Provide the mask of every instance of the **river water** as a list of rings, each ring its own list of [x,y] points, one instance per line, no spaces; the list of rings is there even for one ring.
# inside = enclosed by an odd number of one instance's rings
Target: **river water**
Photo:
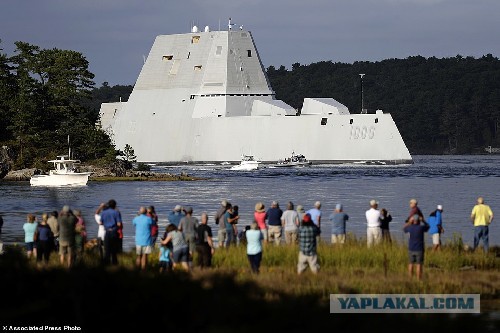
[[[496,215],[500,214],[500,155],[482,155],[478,156],[414,156],[414,164],[397,166],[348,164],[340,165],[316,165],[300,169],[267,168],[249,172],[229,170],[229,166],[215,165],[154,166],[153,170],[178,174],[182,172],[208,179],[200,181],[152,182],[89,182],[88,186],[76,188],[33,188],[26,182],[10,182],[0,181],[0,212],[4,220],[2,239],[7,244],[24,242],[23,224],[28,213],[35,213],[39,218],[41,213],[61,209],[66,203],[72,208],[82,210],[90,238],[95,238],[98,230],[92,215],[99,204],[112,198],[116,200],[124,221],[124,249],[131,249],[134,244],[134,230],[131,222],[140,205],[154,205],[159,215],[161,233],[167,224],[167,215],[175,205],[192,206],[197,217],[205,210],[212,217],[218,208],[221,200],[226,199],[240,207],[240,228],[252,221],[255,202],[262,201],[268,208],[273,200],[278,200],[283,209],[288,201],[303,205],[308,210],[318,199],[322,204],[323,217],[322,236],[329,237],[331,228],[327,219],[337,203],[342,203],[345,211],[350,217],[346,230],[360,237],[365,236],[366,230],[365,212],[371,199],[380,201],[379,208],[386,208],[393,217],[391,232],[394,238],[403,240],[402,225],[409,212],[408,201],[412,198],[418,199],[420,207],[426,217],[440,203],[444,208],[443,218],[445,231],[443,238],[445,242],[453,238],[453,234],[461,235],[465,243],[472,245],[473,229],[469,216],[478,196],[483,196]],[[496,219],[490,227],[490,245],[500,245],[500,231]],[[211,217],[210,223],[216,235],[217,227]],[[430,244],[429,236],[426,241]]]

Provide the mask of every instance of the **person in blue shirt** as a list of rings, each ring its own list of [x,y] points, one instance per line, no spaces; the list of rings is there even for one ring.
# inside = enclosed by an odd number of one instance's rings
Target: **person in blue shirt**
[[[436,210],[430,214],[427,221],[429,225],[429,231],[428,231],[432,238],[433,246],[433,250],[436,251],[440,249],[441,243],[441,234],[444,233],[444,229],[442,226],[442,215],[443,209],[441,205],[438,205]]]
[[[169,223],[174,225],[178,228],[181,220],[185,215],[183,211],[182,206],[178,205],[177,204],[174,208],[174,210],[169,213],[168,217],[168,221]],[[164,237],[166,237],[165,234]]]
[[[317,226],[317,231],[316,242],[318,245],[320,241],[321,227],[321,217],[322,219],[321,203],[320,201],[316,201],[314,205],[314,208],[308,210],[306,213],[310,215],[313,223]]]
[[[153,221],[151,217],[146,215],[147,211],[145,207],[140,207],[139,211],[139,215],[134,218],[132,222],[135,228],[136,232],[135,236],[136,250],[136,266],[142,270],[145,270],[147,263],[147,256],[151,253],[152,243],[151,229],[153,224]]]
[[[111,199],[108,203],[106,208],[101,212],[101,222],[105,228],[104,249],[104,264],[109,265],[110,263],[114,265],[118,264],[117,254],[119,251],[119,230],[122,226],[122,220],[120,212],[116,208],[117,204],[115,200]]]
[[[413,275],[413,269],[415,265],[416,271],[416,275],[418,280],[422,280],[423,269],[422,267],[424,259],[424,253],[425,249],[424,242],[424,233],[429,230],[429,225],[417,214],[416,214],[409,218],[403,229],[405,233],[409,233],[410,237],[409,238],[408,248],[409,252],[409,259],[408,272],[411,278]]]
[[[265,217],[268,221],[268,241],[271,242],[274,240],[275,245],[280,245],[281,242],[282,226],[281,218],[283,214],[282,210],[279,208],[279,204],[277,201],[273,201],[270,208],[268,210]]]
[[[334,213],[330,215],[329,219],[332,224],[332,231],[331,240],[332,244],[344,244],[346,237],[346,223],[350,217],[345,213],[343,212],[343,208],[342,204],[337,204]]]
[[[167,244],[161,244],[160,249],[159,263],[160,273],[172,272],[172,252],[170,247],[171,243]],[[165,238],[161,238],[162,241]]]

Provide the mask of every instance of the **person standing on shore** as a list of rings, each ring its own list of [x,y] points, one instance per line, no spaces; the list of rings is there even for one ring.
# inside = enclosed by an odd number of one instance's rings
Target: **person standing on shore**
[[[232,243],[236,246],[238,243],[238,236],[237,238],[238,233],[238,229],[237,225],[239,221],[240,216],[239,215],[239,206],[237,205],[232,206],[233,212],[231,215],[233,222],[231,223],[233,228],[233,239]]]
[[[321,203],[320,201],[316,201],[314,205],[314,208],[308,210],[306,213],[310,215],[313,223],[317,226],[318,230],[318,233],[316,241],[318,245],[320,241],[321,227],[321,222],[322,214],[321,207]]]
[[[233,239],[237,236],[235,235],[234,234],[233,223],[236,219],[233,214],[234,214],[233,208],[230,202],[227,205],[227,209],[222,219],[222,220],[221,224],[219,228],[225,228],[226,240],[224,246],[225,247],[229,247],[232,243],[233,245]],[[221,240],[219,240],[219,244],[221,244]]]
[[[409,233],[410,236],[408,245],[409,257],[408,273],[411,279],[413,275],[413,269],[415,265],[416,271],[416,276],[418,280],[422,280],[423,271],[424,253],[425,249],[424,242],[424,233],[429,230],[429,225],[417,214],[413,215],[405,225],[403,229],[405,233]]]
[[[292,202],[288,202],[287,206],[287,210],[284,211],[281,218],[282,222],[282,226],[284,230],[285,236],[285,243],[288,245],[293,244],[297,244],[298,238],[298,234],[299,218],[298,214],[294,209],[294,205]]]
[[[226,229],[223,223],[224,218],[224,214],[226,213],[228,203],[227,200],[222,200],[219,208],[214,218],[215,222],[215,224],[219,227],[217,236],[218,240],[218,246],[222,249],[225,245],[226,240],[227,236]]]
[[[267,243],[268,235],[266,223],[266,213],[264,204],[262,202],[258,202],[255,206],[254,215],[254,220],[257,224],[263,236],[264,243]]]
[[[211,267],[212,257],[214,253],[214,245],[212,239],[212,231],[210,226],[208,226],[208,214],[204,211],[201,216],[201,223],[196,230],[196,242],[197,262],[197,266],[201,268],[206,268]]]
[[[266,217],[268,221],[268,239],[271,243],[274,239],[275,245],[280,245],[281,239],[282,228],[281,223],[282,225],[281,218],[283,213],[279,206],[278,201],[272,201],[271,208],[267,210]]]
[[[299,237],[299,253],[298,260],[297,271],[299,275],[303,273],[306,269],[308,265],[312,272],[316,275],[319,270],[318,260],[317,255],[317,245],[316,240],[319,233],[318,227],[313,223],[310,214],[305,213],[302,224],[299,228],[298,239]]]
[[[192,216],[193,212],[193,207],[186,207],[185,210],[186,215],[181,219],[179,226],[179,230],[183,233],[185,241],[188,245],[189,251],[189,265],[193,265],[192,264],[193,257],[196,250],[195,235],[199,224],[198,219]]]
[[[60,261],[61,265],[64,265],[65,261],[68,268],[72,267],[73,261],[73,257],[75,254],[75,230],[77,219],[73,213],[68,205],[65,205],[59,214],[58,221],[60,234],[59,239],[59,247]]]
[[[47,266],[49,262],[50,254],[53,247],[53,236],[50,227],[47,223],[48,218],[48,214],[44,213],[42,215],[42,219],[36,230],[36,235],[37,242],[36,240],[37,256],[37,263],[40,267],[42,264],[42,259],[44,265]]]
[[[59,251],[59,231],[58,216],[58,212],[56,211],[52,211],[54,212],[51,212],[49,217],[47,221],[47,223],[51,229],[53,236],[54,246],[54,250],[57,254]]]
[[[349,219],[349,216],[343,212],[343,207],[340,203],[336,205],[334,213],[330,215],[330,220],[332,223],[332,231],[331,240],[332,244],[344,244],[346,239],[346,223]]]
[[[77,219],[77,221],[75,227],[75,252],[76,258],[77,260],[81,259],[83,254],[85,242],[87,237],[85,221],[84,220],[80,210],[74,210],[74,214]]]
[[[254,222],[250,225],[250,229],[245,232],[247,241],[247,257],[250,264],[251,269],[252,273],[258,274],[260,271],[260,266],[262,259],[262,244],[263,236],[256,222]]]
[[[365,216],[366,214],[367,226],[367,246],[370,247],[375,244],[375,245],[379,244],[381,239],[380,218],[380,211],[376,208],[378,208],[378,203],[376,200],[372,200],[368,203],[370,204],[370,209],[366,211]]]
[[[118,264],[118,260],[117,255],[119,251],[119,236],[118,231],[122,224],[122,218],[120,212],[116,208],[117,204],[115,200],[112,199],[108,201],[107,207],[101,213],[101,221],[103,224],[106,231],[104,241],[104,264],[107,265],[111,264],[116,265]]]
[[[95,220],[98,225],[97,242],[101,263],[103,263],[104,259],[104,241],[106,233],[106,230],[101,220],[101,212],[107,207],[105,203],[101,203],[95,212],[94,217]]]
[[[380,210],[380,227],[381,231],[382,241],[390,244],[392,240],[391,239],[389,224],[392,220],[392,217],[385,208],[384,208]]]
[[[25,233],[25,243],[27,254],[29,260],[32,256],[36,257],[36,252],[35,235],[38,224],[36,221],[36,216],[32,214],[28,214],[27,217],[27,222],[23,225],[23,229]]]
[[[484,252],[487,253],[489,249],[489,226],[494,218],[493,213],[489,205],[484,204],[484,197],[478,197],[477,202],[473,209],[471,213],[471,219],[474,225],[474,251],[478,246],[482,238]]]
[[[409,210],[408,220],[416,214],[422,219],[424,218],[423,214],[418,206],[418,202],[417,199],[412,198],[409,202],[410,212]]]
[[[168,224],[166,231],[167,233],[166,238],[161,241],[161,245],[166,245],[170,242],[172,242],[173,251],[173,269],[176,269],[177,265],[181,264],[182,268],[186,271],[190,272],[190,268],[188,264],[189,256],[189,249],[182,232],[178,231],[177,227],[173,224]]]
[[[435,251],[439,250],[441,245],[441,241],[440,237],[441,233],[444,233],[444,229],[442,226],[442,215],[443,209],[441,205],[438,205],[436,210],[431,213],[427,221],[429,225],[429,233],[432,237],[433,249]]]
[[[159,270],[160,274],[167,273],[172,271],[172,260],[173,262],[171,247],[171,243],[169,244],[164,244],[160,243],[159,267]],[[165,240],[161,237],[161,241]]]
[[[182,210],[182,206],[181,205],[177,205],[173,208],[175,209],[169,213],[168,218],[168,222],[178,227],[181,220],[185,215]]]
[[[302,205],[297,205],[297,209],[296,209],[299,219],[299,227],[301,226],[304,215],[306,214],[304,209]]]
[[[158,223],[158,215],[156,214],[155,207],[150,205],[147,209],[147,216],[151,218],[153,222],[152,226],[151,227],[151,246],[152,252],[155,248],[159,230]]]
[[[148,256],[151,252],[152,245],[151,236],[151,226],[153,225],[153,221],[151,217],[147,215],[147,211],[145,207],[140,207],[138,216],[135,217],[132,222],[135,228],[136,261],[136,266],[138,269],[145,270],[147,265],[147,260]]]

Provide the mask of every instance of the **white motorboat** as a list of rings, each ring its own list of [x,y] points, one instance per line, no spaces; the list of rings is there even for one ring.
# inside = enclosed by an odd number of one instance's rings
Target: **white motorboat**
[[[290,158],[286,158],[282,160],[279,160],[277,163],[272,166],[276,167],[300,167],[309,166],[313,163],[312,162],[307,160],[304,155],[300,154],[295,154],[293,151],[292,154]]]
[[[54,169],[49,171],[49,175],[35,175],[31,177],[30,182],[31,186],[83,186],[87,185],[88,179],[91,173],[92,172],[76,172],[75,165],[80,163],[81,161],[69,159],[69,155],[61,155],[55,160],[47,161],[54,164]]]
[[[255,160],[254,156],[250,155],[243,155],[240,164],[234,166],[229,169],[231,170],[248,171],[255,170],[259,168],[260,161]]]

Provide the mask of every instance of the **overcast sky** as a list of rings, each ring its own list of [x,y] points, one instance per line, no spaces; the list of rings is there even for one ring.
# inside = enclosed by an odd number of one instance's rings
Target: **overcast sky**
[[[147,55],[157,34],[188,33],[193,22],[202,29],[208,24],[212,30],[226,30],[229,16],[235,23],[251,31],[265,67],[285,65],[288,69],[294,63],[308,64],[323,60],[331,60],[335,62],[373,61],[391,58],[404,58],[414,55],[445,57],[460,55],[478,57],[490,53],[496,57],[500,57],[500,0],[245,0],[0,0],[0,35],[2,52],[12,55],[15,41],[23,41],[45,48],[71,49],[83,53],[90,63],[90,70],[96,75],[95,82],[99,87],[104,80],[112,84],[134,84],[143,63],[143,56]]]

